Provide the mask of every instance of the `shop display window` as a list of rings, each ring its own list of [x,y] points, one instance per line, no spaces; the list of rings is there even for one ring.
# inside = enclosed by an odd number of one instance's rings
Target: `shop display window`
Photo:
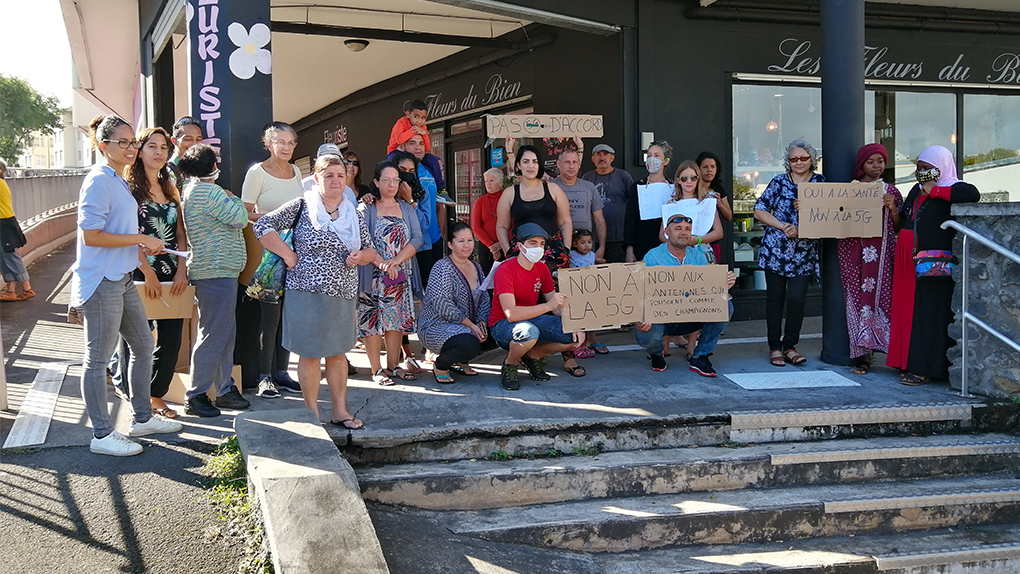
[[[976,185],[982,192],[982,201],[1020,201],[1020,191],[1017,184],[1020,180],[1020,95],[973,95],[964,95],[963,179]]]

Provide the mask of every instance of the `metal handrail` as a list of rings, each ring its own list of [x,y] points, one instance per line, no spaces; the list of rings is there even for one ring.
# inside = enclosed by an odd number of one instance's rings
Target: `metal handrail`
[[[962,334],[961,339],[962,357],[961,364],[962,372],[961,391],[958,396],[969,398],[974,398],[968,391],[967,344],[967,326],[968,320],[1020,353],[1020,342],[1013,341],[968,311],[969,272],[968,267],[968,240],[972,238],[992,250],[1020,265],[1020,255],[1012,252],[971,229],[953,220],[947,220],[941,224],[941,229],[953,229],[963,234],[962,279]]]

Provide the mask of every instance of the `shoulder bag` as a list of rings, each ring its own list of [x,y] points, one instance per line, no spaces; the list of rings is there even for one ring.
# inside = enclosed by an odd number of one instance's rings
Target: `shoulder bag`
[[[250,284],[246,290],[246,295],[265,303],[279,303],[282,297],[286,281],[286,264],[280,256],[265,248],[261,261],[253,274]],[[293,248],[293,237],[294,229],[297,225],[304,207],[304,200],[302,199],[296,216],[289,229],[279,232],[280,237],[289,247]]]

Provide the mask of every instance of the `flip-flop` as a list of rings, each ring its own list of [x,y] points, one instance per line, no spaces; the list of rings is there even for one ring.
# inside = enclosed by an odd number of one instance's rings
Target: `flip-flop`
[[[596,354],[604,355],[610,352],[608,348],[604,344],[600,343],[596,343],[589,346]]]
[[[432,373],[435,378],[436,382],[440,384],[451,384],[455,382],[455,380],[452,376],[448,370],[447,375],[441,375],[437,373],[435,369],[433,369]],[[454,370],[451,367],[450,371]]]
[[[364,423],[358,419],[354,418],[347,418],[339,421],[335,421],[330,418],[329,424],[337,426],[350,430],[358,430],[364,428]],[[348,423],[351,423],[355,426],[348,425]]]
[[[157,415],[169,419],[175,419],[179,417],[179,414],[174,410],[168,407],[163,409],[152,409],[152,414]]]
[[[574,356],[578,358],[586,359],[594,357],[595,353],[593,349],[586,345],[582,345],[574,349]]]
[[[414,357],[409,357],[405,359],[403,369],[409,373],[417,374],[425,372],[423,368],[417,362]]]
[[[411,372],[407,369],[400,367],[391,370],[391,376],[397,378],[401,380],[408,381],[416,380],[417,377]]]
[[[469,366],[462,365],[458,364],[455,364],[450,367],[449,371],[452,372],[457,373],[463,376],[473,377],[478,375],[479,373]]]
[[[584,367],[580,365],[576,365],[572,367],[564,366],[564,370],[574,377],[582,377],[586,375],[586,371]]]
[[[382,386],[392,386],[396,384],[391,377],[392,376],[386,374],[387,369],[380,369],[375,373],[373,375],[373,381]]]

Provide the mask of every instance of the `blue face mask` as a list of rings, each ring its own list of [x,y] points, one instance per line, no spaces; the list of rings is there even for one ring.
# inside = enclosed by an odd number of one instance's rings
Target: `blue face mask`
[[[923,185],[928,182],[937,182],[941,176],[940,170],[936,167],[931,167],[933,168],[923,171],[919,170],[915,171],[915,176],[919,184]]]

